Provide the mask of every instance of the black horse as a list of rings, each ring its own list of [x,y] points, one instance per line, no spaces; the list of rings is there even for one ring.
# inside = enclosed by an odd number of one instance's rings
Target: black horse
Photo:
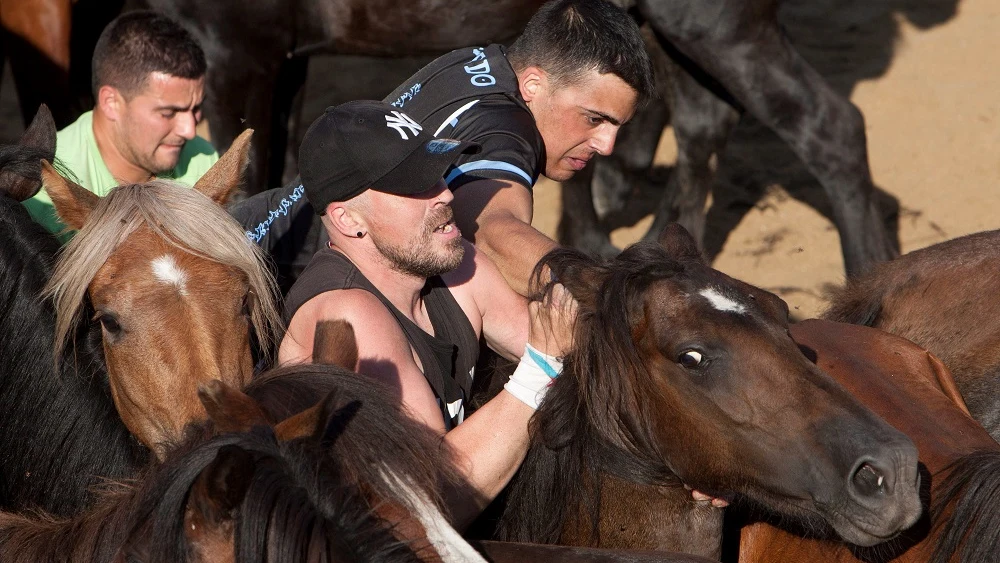
[[[841,234],[847,272],[861,272],[873,263],[895,257],[897,249],[872,198],[874,190],[869,170],[863,119],[857,108],[839,94],[792,48],[776,20],[780,0],[618,0],[640,20],[650,24],[656,40],[680,70],[671,88],[679,150],[681,196],[664,202],[655,227],[679,216],[699,239],[703,228],[702,209],[711,178],[707,161],[722,144],[735,121],[733,107],[753,115],[785,140],[823,185],[833,204],[833,219]],[[505,0],[486,3],[455,3],[446,11],[428,2],[329,0],[322,2],[255,2],[252,10],[239,3],[190,0],[139,0],[188,24],[205,48],[209,61],[206,110],[215,144],[224,149],[247,124],[270,143],[255,155],[251,193],[280,184],[289,119],[297,93],[306,79],[307,54],[324,53],[396,56],[438,53],[451,48],[508,39],[516,35],[541,2],[537,0]],[[588,188],[570,194],[569,207],[582,209],[565,231],[567,242],[608,250],[609,242],[598,231]]]
[[[51,360],[56,318],[50,302],[39,299],[39,292],[50,277],[59,242],[31,218],[19,201],[32,196],[40,187],[40,162],[54,157],[55,126],[47,109],[43,105],[18,145],[0,147],[0,241],[0,321],[0,500],[0,508],[8,510],[37,507],[58,515],[71,515],[89,504],[93,487],[107,480],[131,477],[149,460],[148,451],[131,436],[118,415],[108,387],[99,326],[86,322],[58,371]]]

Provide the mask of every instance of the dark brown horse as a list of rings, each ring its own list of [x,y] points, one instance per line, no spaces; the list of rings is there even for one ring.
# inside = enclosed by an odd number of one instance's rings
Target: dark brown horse
[[[945,366],[927,351],[903,339],[880,331],[825,321],[808,321],[792,326],[792,336],[819,365],[871,409],[912,438],[918,447],[931,509],[918,524],[893,541],[867,550],[837,542],[812,539],[762,523],[750,525],[743,529],[739,554],[740,561],[759,563],[794,561],[866,562],[887,561],[911,562],[1000,561],[1000,514],[995,501],[1000,492],[1000,447],[964,410]]]
[[[662,234],[660,244],[639,243],[603,264],[572,250],[557,250],[542,261],[580,302],[574,349],[533,421],[534,443],[514,484],[502,527],[502,537],[509,540],[685,551],[718,558],[722,512],[692,503],[681,483],[721,497],[737,493],[789,519],[836,531],[844,539],[863,545],[878,544],[910,526],[920,515],[916,453],[910,441],[879,419],[805,357],[788,334],[787,306],[776,296],[733,279],[705,265],[691,236],[674,224]]]
[[[937,355],[950,369],[971,413],[996,439],[1000,439],[1000,349],[1000,301],[994,297],[1000,294],[1000,280],[996,274],[1000,266],[1000,231],[988,231],[955,239],[912,252],[891,262],[881,265],[869,274],[849,279],[845,287],[831,295],[831,305],[825,316],[831,320],[871,326],[909,339]]]

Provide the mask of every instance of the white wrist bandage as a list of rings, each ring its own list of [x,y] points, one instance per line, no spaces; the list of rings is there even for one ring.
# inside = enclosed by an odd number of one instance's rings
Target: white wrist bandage
[[[549,387],[562,371],[563,363],[561,359],[541,352],[526,343],[524,354],[515,370],[504,387],[512,395],[532,408],[537,409],[544,397]]]

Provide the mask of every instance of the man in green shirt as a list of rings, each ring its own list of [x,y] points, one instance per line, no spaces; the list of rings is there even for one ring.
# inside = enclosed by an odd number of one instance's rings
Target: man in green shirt
[[[119,184],[145,182],[155,177],[172,179],[191,186],[219,159],[209,141],[195,135],[195,128],[201,117],[206,67],[204,53],[191,35],[175,21],[150,11],[136,11],[122,15],[107,26],[98,41],[93,58],[93,86],[96,102],[94,109],[57,133],[56,160],[85,188],[102,196]],[[65,239],[71,236],[56,216],[50,199],[44,190],[24,203],[34,220]]]

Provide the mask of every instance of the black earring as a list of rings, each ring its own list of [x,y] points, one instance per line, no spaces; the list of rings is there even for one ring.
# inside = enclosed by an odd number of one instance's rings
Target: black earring
[[[357,234],[357,238],[363,238],[364,234],[360,231],[358,231]]]

